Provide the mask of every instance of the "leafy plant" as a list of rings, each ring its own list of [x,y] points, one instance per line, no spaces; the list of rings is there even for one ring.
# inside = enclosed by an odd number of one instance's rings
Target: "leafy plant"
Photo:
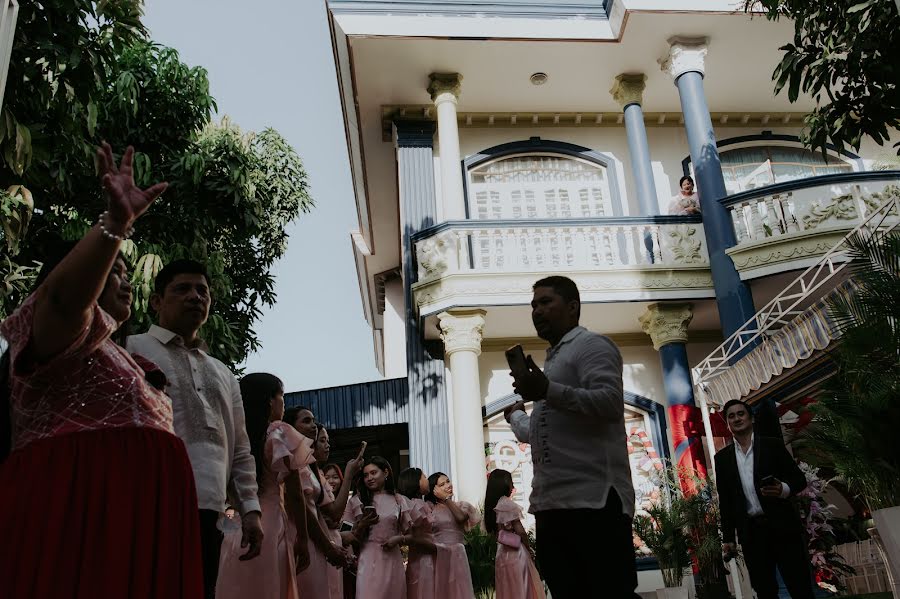
[[[720,517],[718,500],[715,493],[715,486],[711,479],[693,475],[689,480],[693,492],[683,496],[681,502],[689,551],[696,565],[699,578],[697,589],[698,599],[717,599],[730,597],[727,586],[725,565],[722,556],[722,539],[720,533]]]
[[[837,295],[829,300],[829,311],[842,337],[831,355],[836,367],[834,375],[825,384],[812,408],[815,417],[800,440],[810,451],[810,457],[816,464],[830,466],[851,492],[859,495],[871,511],[900,505],[900,453],[889,449],[894,446],[900,421],[900,329],[900,233],[877,230],[871,233],[857,233],[846,242],[853,260],[849,267],[854,285],[851,292]]]
[[[234,367],[260,345],[253,328],[263,306],[275,302],[272,266],[286,252],[286,224],[313,207],[302,162],[287,142],[272,129],[246,134],[226,119],[217,124],[210,121],[215,106],[204,69],[183,64],[175,50],[151,43],[141,22],[140,2],[129,0],[102,2],[66,0],[53,3],[22,3],[20,10],[0,127],[0,189],[15,190],[0,197],[0,217],[4,226],[4,252],[0,261],[0,319],[17,307],[37,271],[33,268],[59,239],[80,239],[105,207],[94,166],[94,148],[103,139],[119,150],[135,145],[135,178],[142,185],[164,180],[171,186],[137,225],[133,243],[122,247],[131,264],[135,297],[133,330],[141,330],[149,324],[148,302],[154,276],[169,260],[187,257],[206,262],[215,298],[209,322],[200,332],[217,358]],[[25,235],[24,229],[23,188],[27,188],[34,209]]]
[[[487,599],[494,597],[495,571],[495,559],[497,548],[496,538],[488,533],[480,526],[475,526],[465,534],[465,545],[474,589],[477,597]]]
[[[668,505],[661,503],[646,510],[646,514],[636,515],[634,519],[634,531],[658,559],[665,587],[677,587],[682,584],[685,568],[690,565],[688,538],[685,531],[686,525],[683,496],[673,495]]]
[[[890,130],[900,129],[900,66],[895,58],[900,55],[900,12],[891,0],[837,0],[825,2],[811,2],[807,0],[742,0],[746,11],[763,11],[769,20],[788,19],[794,24],[794,41],[781,47],[784,56],[773,72],[776,94],[786,89],[790,101],[795,102],[801,93],[812,95],[817,107],[805,117],[804,144],[825,151],[828,142],[841,149],[848,145],[858,150],[863,136],[871,137],[879,146],[890,139]],[[900,151],[900,142],[894,146]]]

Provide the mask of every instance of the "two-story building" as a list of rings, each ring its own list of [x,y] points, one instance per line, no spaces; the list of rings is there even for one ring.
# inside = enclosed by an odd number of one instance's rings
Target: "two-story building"
[[[533,282],[560,273],[576,280],[582,294],[582,325],[613,338],[623,352],[627,429],[639,509],[658,497],[662,457],[702,470],[708,461],[691,371],[832,247],[899,188],[900,172],[874,170],[879,156],[891,151],[866,141],[860,151],[810,152],[798,142],[804,116],[815,104],[807,97],[793,103],[773,92],[772,72],[793,25],[743,13],[731,0],[327,0],[359,225],[350,235],[366,319],[371,324],[374,359],[387,381],[301,394],[332,428],[371,426],[400,468],[410,464],[451,475],[463,500],[482,501],[487,470],[500,466],[515,472],[518,501],[526,507],[531,473],[529,447],[516,442],[501,414],[514,397],[503,350],[520,342],[540,365],[547,344],[537,338],[529,317]],[[730,393],[755,394],[802,361],[803,373],[777,388],[794,398],[823,374],[807,361],[823,342],[767,379],[748,383],[736,375],[730,388],[703,394],[712,405]],[[672,216],[667,210],[684,174],[696,179],[702,215]],[[820,299],[841,280],[833,276],[804,301]],[[729,365],[756,346],[750,342],[727,355]]]

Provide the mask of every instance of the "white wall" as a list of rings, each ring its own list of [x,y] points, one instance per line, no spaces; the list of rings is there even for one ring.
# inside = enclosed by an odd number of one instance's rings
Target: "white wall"
[[[405,306],[402,280],[398,277],[387,282],[385,286],[385,308],[383,318],[384,372],[386,378],[395,378],[407,376],[406,349]]]

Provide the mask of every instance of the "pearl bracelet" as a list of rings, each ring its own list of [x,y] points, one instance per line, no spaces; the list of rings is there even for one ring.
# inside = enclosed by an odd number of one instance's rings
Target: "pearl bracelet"
[[[134,231],[133,227],[130,227],[121,235],[113,233],[107,228],[106,220],[109,215],[109,211],[105,211],[100,214],[98,222],[102,233],[105,237],[111,240],[120,241],[128,239],[133,235]]]

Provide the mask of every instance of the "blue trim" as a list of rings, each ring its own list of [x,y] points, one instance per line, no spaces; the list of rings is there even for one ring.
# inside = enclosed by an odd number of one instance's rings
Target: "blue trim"
[[[607,20],[614,0],[605,0],[601,3],[589,0],[417,0],[328,0],[329,9],[335,14],[372,14],[419,15],[423,13],[446,16],[472,16],[478,14],[485,14],[490,16],[509,17],[569,18],[576,17]]]
[[[869,171],[822,175],[774,184],[735,194],[722,199],[721,203],[726,207],[738,203],[769,195],[830,184],[851,183],[865,181],[894,180],[900,179],[900,170],[889,170],[887,171]]]
[[[802,145],[801,139],[797,135],[781,134],[776,134],[767,130],[757,134],[747,135],[728,138],[716,142],[717,148],[753,141],[784,141],[798,144],[800,149],[809,149]],[[841,155],[854,161],[859,168],[863,168],[861,157],[844,149],[840,149],[831,144],[825,144],[828,150]],[[691,157],[689,155],[681,161],[684,175],[689,176],[690,174],[689,166],[691,162]]]
[[[671,458],[667,433],[667,423],[665,413],[666,407],[645,397],[626,390],[624,394],[624,401],[626,405],[641,409],[649,414],[651,426],[649,432],[661,458],[667,461]],[[485,421],[501,413],[507,407],[520,399],[518,395],[513,393],[495,400],[482,407],[482,416]]]
[[[510,155],[521,154],[549,153],[570,156],[600,165],[606,169],[614,216],[619,217],[623,215],[624,211],[620,194],[617,174],[614,166],[616,161],[613,156],[570,143],[551,140],[543,140],[539,137],[532,137],[527,140],[504,143],[481,151],[462,160],[463,181],[466,211],[466,217],[471,218],[469,210],[468,171],[486,162],[496,160]]]
[[[684,224],[702,224],[702,217],[698,215],[682,216],[653,215],[649,216],[628,216],[593,218],[531,219],[496,219],[474,220],[446,221],[417,232],[411,237],[414,242],[450,229],[509,228],[560,227],[597,226],[659,224],[663,225]]]

